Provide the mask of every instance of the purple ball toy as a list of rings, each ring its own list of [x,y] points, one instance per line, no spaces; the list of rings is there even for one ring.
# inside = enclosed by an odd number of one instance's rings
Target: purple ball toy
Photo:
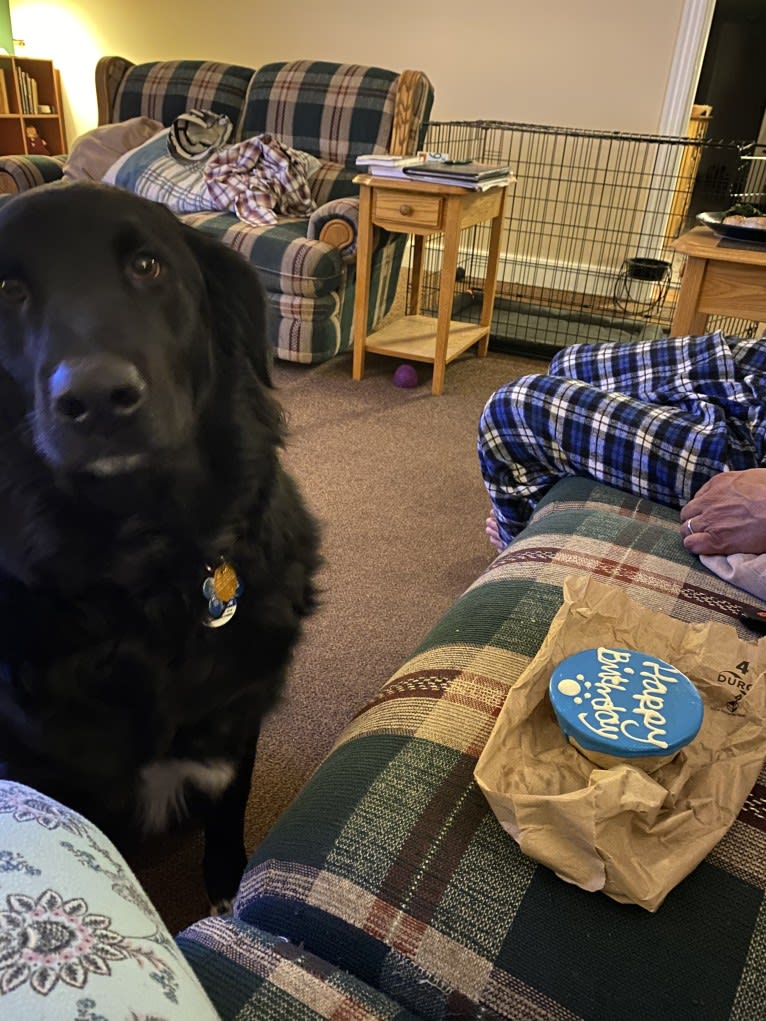
[[[413,388],[418,386],[419,382],[417,373],[414,367],[406,362],[398,366],[393,375],[393,381],[396,386],[402,388]]]

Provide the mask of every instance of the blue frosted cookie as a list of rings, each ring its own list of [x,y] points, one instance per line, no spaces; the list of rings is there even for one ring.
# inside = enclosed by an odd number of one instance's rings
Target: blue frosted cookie
[[[687,676],[666,662],[649,654],[625,649],[600,647],[585,650],[563,660],[554,670],[549,683],[550,699],[560,727],[570,742],[596,765],[607,768],[621,762],[628,762],[649,770],[666,762],[693,740],[700,728],[703,717],[703,703],[694,685]]]

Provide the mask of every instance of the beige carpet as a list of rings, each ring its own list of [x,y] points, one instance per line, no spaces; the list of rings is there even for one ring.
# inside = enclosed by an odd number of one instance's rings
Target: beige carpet
[[[396,361],[370,355],[365,380],[352,382],[350,354],[313,368],[279,363],[274,373],[280,399],[288,414],[289,440],[285,458],[322,525],[325,565],[320,575],[321,603],[297,651],[283,701],[265,724],[259,745],[246,831],[248,851],[255,847],[328,752],[343,727],[405,659],[437,619],[493,558],[483,529],[488,505],[475,454],[476,425],[485,402],[494,389],[512,377],[545,370],[546,362],[494,354],[480,360],[470,352],[448,367],[444,395],[430,396],[430,366],[419,366],[420,386],[406,391],[392,384]],[[136,869],[172,931],[177,931],[207,910],[199,875],[200,840],[186,837],[147,849]]]

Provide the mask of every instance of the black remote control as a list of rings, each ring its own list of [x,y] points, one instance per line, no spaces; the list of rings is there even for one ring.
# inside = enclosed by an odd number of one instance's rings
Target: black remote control
[[[739,620],[755,631],[766,635],[766,609],[761,609],[754,607],[742,609],[738,614]]]

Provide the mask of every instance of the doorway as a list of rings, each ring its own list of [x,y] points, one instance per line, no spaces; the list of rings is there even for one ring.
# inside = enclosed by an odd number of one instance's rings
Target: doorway
[[[716,0],[695,94],[694,102],[711,106],[712,113],[707,134],[708,139],[717,141],[766,142],[766,78],[763,74],[763,41],[766,36],[766,3],[762,0]],[[721,195],[731,193],[740,166],[734,147],[706,148],[702,155],[689,212],[691,218],[699,212],[717,208]]]

